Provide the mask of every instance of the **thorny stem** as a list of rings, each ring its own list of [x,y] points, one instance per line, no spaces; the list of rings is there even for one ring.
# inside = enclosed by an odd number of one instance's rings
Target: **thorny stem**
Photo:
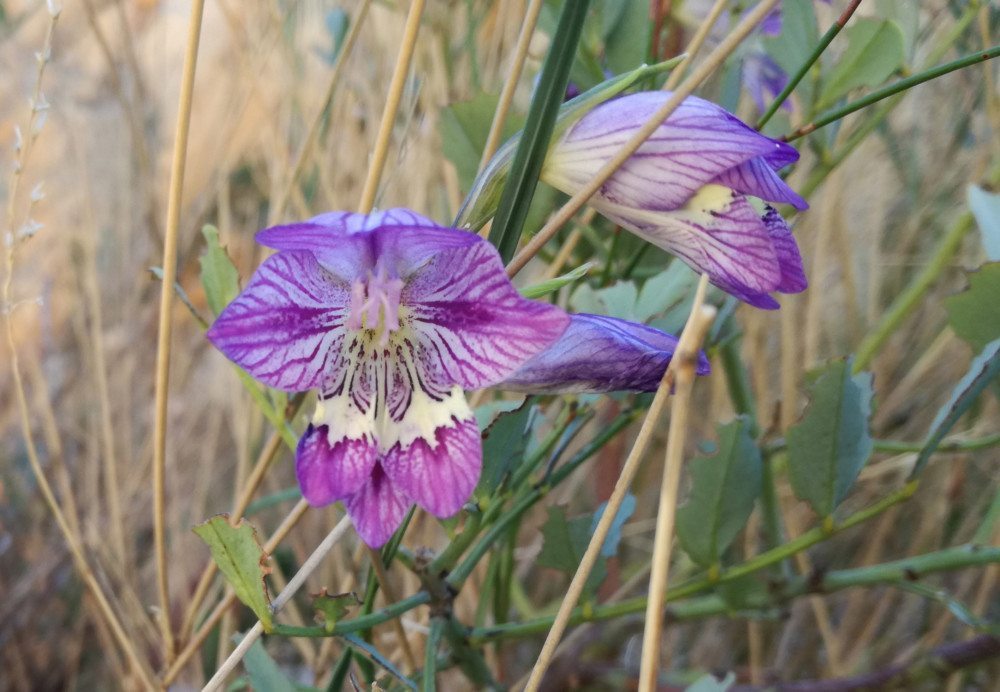
[[[789,80],[785,87],[772,102],[757,124],[756,129],[761,130],[783,104],[837,35],[844,27],[863,0],[853,0],[823,36],[813,51]]]
[[[178,108],[178,114],[172,160],[163,254],[163,280],[161,285],[155,383],[153,462],[153,524],[158,593],[160,610],[158,617],[166,662],[171,662],[174,656],[174,637],[171,625],[165,526],[165,486],[167,411],[172,323],[171,317],[177,268],[177,253],[183,183],[192,106],[194,82],[204,4],[204,0],[192,0]]]
[[[613,157],[600,168],[595,177],[554,214],[541,230],[532,238],[507,266],[508,277],[516,275],[552,237],[564,225],[571,219],[618,169],[656,130],[697,87],[715,71],[776,4],[778,0],[762,0],[688,78],[674,91],[672,95],[656,112],[618,151]]]

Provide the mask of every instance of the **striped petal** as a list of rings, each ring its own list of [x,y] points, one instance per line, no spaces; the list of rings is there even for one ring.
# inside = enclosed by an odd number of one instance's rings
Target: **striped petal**
[[[349,299],[349,287],[319,265],[309,251],[280,252],[264,261],[241,294],[225,308],[206,335],[225,355],[267,386],[291,392],[308,390],[320,386],[324,378],[340,368],[341,345],[345,334],[343,324]]]
[[[676,255],[698,271],[707,273],[713,284],[740,299],[762,309],[777,309],[779,303],[767,294],[774,291],[796,292],[799,282],[784,279],[785,263],[790,277],[801,272],[801,261],[792,257],[788,243],[794,244],[794,239],[775,225],[773,229],[757,213],[744,196],[717,184],[703,187],[681,210],[666,213],[640,212],[603,203],[594,203],[603,214],[656,245]],[[782,250],[780,255],[773,239],[775,233],[779,234]]]
[[[375,270],[377,265],[382,264],[395,276],[405,277],[415,271],[430,257],[440,252],[470,245],[479,240],[474,234],[440,226],[430,220],[407,209],[393,209],[366,215],[346,212],[332,212],[315,217],[306,222],[272,227],[259,232],[256,237],[259,243],[279,251],[306,250],[312,252],[323,267],[348,283]]]
[[[345,500],[345,506],[358,534],[367,545],[373,548],[378,548],[385,544],[401,524],[412,504],[387,474],[380,463],[376,463],[368,481],[361,490]]]
[[[502,380],[523,363],[555,341],[566,328],[569,319],[565,312],[555,306],[523,298],[510,283],[496,250],[485,241],[479,240],[470,246],[440,253],[432,258],[408,280],[402,299],[412,318],[414,357],[419,377],[430,382],[456,384],[468,389],[492,385]]]
[[[808,209],[808,205],[805,200],[791,189],[763,159],[758,157],[726,170],[714,179],[713,183],[727,187],[737,192],[754,196],[768,202],[779,203],[787,203],[800,210]]]
[[[799,156],[793,146],[762,136],[717,105],[696,97],[688,97],[639,149],[603,186],[596,197],[618,207],[663,211],[678,209],[701,188],[729,169],[760,156],[768,166],[777,168],[796,160]],[[577,122],[550,151],[541,176],[549,184],[569,194],[576,192],[591,180],[599,170],[671,96],[670,91],[633,93],[600,105]]]
[[[554,344],[531,359],[500,384],[503,389],[532,393],[570,393],[624,391],[655,391],[676,349],[677,338],[642,324],[604,316],[585,314],[573,314],[568,328]],[[699,354],[698,375],[709,374],[710,366],[705,354]]]
[[[387,452],[382,462],[383,468],[398,489],[418,505],[435,516],[443,518],[455,514],[470,497],[478,481],[482,463],[481,437],[477,422],[460,389],[456,388],[451,395],[438,402],[424,397],[409,407],[406,416],[397,427],[397,440]]]
[[[296,473],[304,498],[313,506],[321,506],[343,499],[360,491],[369,481],[378,457],[378,450],[374,435],[374,427],[371,417],[365,415],[354,407],[349,397],[343,396],[319,403],[312,422],[300,439],[296,452]]]

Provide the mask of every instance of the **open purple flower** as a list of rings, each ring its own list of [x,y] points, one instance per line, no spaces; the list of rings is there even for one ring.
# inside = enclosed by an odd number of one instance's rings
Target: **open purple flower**
[[[304,222],[260,231],[257,241],[278,251],[261,265],[244,290],[219,316],[207,336],[224,354],[268,386],[287,391],[319,390],[319,404],[297,448],[296,469],[303,496],[315,506],[343,500],[360,536],[373,548],[385,544],[414,503],[438,517],[451,516],[468,500],[477,483],[482,461],[480,432],[462,390],[509,383],[511,389],[529,391],[607,391],[613,389],[654,390],[677,343],[674,338],[639,324],[593,316],[570,316],[557,307],[522,297],[513,287],[494,248],[475,234],[442,227],[404,208],[367,215],[336,212]]]
[[[697,271],[707,273],[714,285],[757,307],[772,309],[779,307],[770,292],[797,293],[807,286],[797,245],[784,219],[771,206],[754,207],[749,198],[806,209],[808,205],[775,172],[799,158],[793,147],[760,134],[720,107],[697,97],[688,97],[623,166],[607,181],[589,203],[604,216],[684,260]],[[634,93],[603,103],[578,121],[550,148],[541,179],[570,195],[583,187],[672,94],[663,91]]]

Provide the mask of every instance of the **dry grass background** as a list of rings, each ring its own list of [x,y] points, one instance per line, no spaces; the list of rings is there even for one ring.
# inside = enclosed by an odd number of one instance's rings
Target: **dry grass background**
[[[152,397],[159,284],[148,270],[161,262],[163,222],[188,4],[177,0],[66,0],[43,89],[52,107],[15,201],[20,219],[27,207],[27,191],[40,182],[46,193],[32,215],[45,226],[17,255],[14,283],[17,344],[45,471],[139,652],[160,667],[151,530]],[[179,282],[207,314],[197,278],[202,223],[214,222],[245,279],[262,257],[252,234],[266,224],[356,206],[406,15],[393,2],[373,2],[304,175],[316,192],[309,202],[294,188],[283,209],[275,208],[330,78],[330,38],[322,19],[333,3],[214,0],[207,5],[199,59],[181,226]],[[744,309],[745,347],[762,422],[778,432],[796,419],[805,402],[798,393],[806,369],[854,349],[964,206],[964,189],[998,159],[998,116],[983,107],[981,95],[990,73],[972,69],[915,90],[893,117],[888,132],[859,149],[811,198],[812,209],[796,226],[812,282],[809,292],[785,300],[779,314]],[[6,354],[0,361],[0,682],[0,689],[130,689],[138,684],[80,582],[27,464]],[[209,556],[190,526],[229,508],[270,430],[219,353],[213,352],[183,304],[174,313],[167,472],[169,575],[176,624]],[[941,606],[887,590],[854,590],[823,599],[831,630],[816,627],[817,606],[798,600],[785,621],[750,625],[724,618],[669,628],[665,650],[676,667],[722,670],[746,665],[749,640],[757,661],[789,678],[837,674],[881,665],[968,634]],[[463,192],[441,151],[437,125],[441,108],[481,90],[498,92],[524,14],[524,0],[448,2],[429,2],[377,206],[407,206],[442,221],[450,219]],[[816,550],[810,558],[819,568],[862,565],[963,542],[973,534],[998,486],[998,452],[939,456],[914,500]],[[876,359],[876,436],[916,441],[969,363],[970,350],[946,329],[942,299],[965,285],[961,269],[982,263],[978,239],[970,233],[958,260]],[[10,168],[15,126],[24,122],[48,15],[40,1],[6,0],[0,36],[0,162]],[[627,619],[590,627],[555,671],[562,684],[610,669],[634,669],[641,623]],[[518,571],[536,608],[559,596],[563,582],[533,565],[545,512],[538,508],[521,529]],[[603,454],[596,474],[580,474],[548,499],[584,511],[605,495],[626,447],[612,446]],[[655,502],[651,489],[639,495],[639,511],[628,528],[618,584],[649,559]],[[342,545],[309,583],[309,591],[354,589],[365,561],[352,540]],[[692,442],[712,436],[713,422],[732,415],[723,379],[699,382]],[[300,562],[333,525],[338,509],[310,510],[281,547],[286,562]],[[996,567],[949,577],[949,590],[981,611],[998,600]],[[277,647],[276,658],[299,670],[327,670],[339,649],[334,642],[295,641]],[[908,458],[882,455],[871,463],[849,504],[861,507],[897,480]],[[538,643],[530,639],[495,654],[511,682],[529,668]],[[942,0],[923,2],[922,25],[933,38],[949,27]],[[283,451],[260,495],[295,485],[289,455]],[[802,532],[815,518],[782,487],[788,525]],[[439,546],[442,534],[425,519],[407,534],[407,545]],[[995,432],[1000,424],[996,399],[984,397],[976,433]],[[289,502],[253,517],[267,535],[293,504]],[[475,579],[458,600],[459,615],[471,616],[476,604]],[[401,661],[392,627],[378,629],[380,647]],[[224,623],[224,635],[248,625],[244,610],[235,607]],[[993,146],[968,149],[956,135],[964,127]],[[966,683],[985,690],[1000,672],[996,665]],[[417,644],[425,615],[419,610],[404,618]],[[401,595],[416,589],[416,581],[401,572],[392,574]],[[184,670],[181,686],[202,682],[201,665]],[[527,68],[533,74],[546,41],[539,35]],[[657,486],[652,466],[638,488]],[[792,182],[806,178],[808,153]],[[337,3],[355,17],[360,2]],[[461,678],[451,677],[445,689],[461,689]]]

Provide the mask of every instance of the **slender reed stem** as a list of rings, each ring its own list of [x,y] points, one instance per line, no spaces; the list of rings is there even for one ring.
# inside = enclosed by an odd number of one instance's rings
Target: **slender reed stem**
[[[303,564],[284,589],[274,600],[271,605],[271,611],[276,613],[294,596],[326,556],[352,525],[349,517],[345,516],[337,524]],[[254,626],[243,638],[238,646],[203,688],[203,692],[212,692],[220,688],[225,679],[239,663],[252,645],[263,633],[262,624],[258,621]]]
[[[704,43],[712,29],[723,12],[729,4],[728,0],[716,0],[705,19],[700,25],[685,49],[685,56],[681,63],[670,73],[662,89],[667,90],[674,89]]]
[[[501,92],[484,148],[479,166],[480,173],[499,147],[505,121],[522,72],[532,36],[543,4],[543,0],[532,0],[527,8],[515,49],[514,56]]]
[[[324,117],[332,102],[334,94],[361,30],[368,15],[368,11],[372,0],[363,0],[340,49],[322,100],[293,165],[290,175],[281,195],[273,202],[269,215],[269,225],[278,222],[291,195],[310,158],[317,141]]]
[[[757,124],[756,129],[761,130],[777,111],[820,57],[835,37],[843,28],[861,3],[862,0],[853,0],[850,4],[827,31],[812,52],[806,59],[779,94],[772,102]]]
[[[691,396],[696,376],[699,349],[717,312],[714,307],[702,305],[697,312],[693,311],[672,360],[677,363],[676,387],[672,405],[656,528],[640,668],[639,692],[651,692],[656,689],[659,666],[660,642],[663,624],[663,604],[667,588],[676,509],[683,459],[683,453]],[[695,300],[696,304],[702,304],[708,280],[707,274],[702,274]]]
[[[397,595],[389,580],[380,552],[369,547],[368,551],[371,564],[386,601],[390,604],[399,600]],[[406,633],[399,619],[392,620],[392,622],[408,665],[409,669],[406,673],[411,673],[419,669],[420,665],[411,647]]]
[[[624,464],[615,486],[578,567],[564,597],[525,687],[526,692],[537,692],[540,688],[542,680],[591,572],[595,564],[620,507],[638,470],[639,464],[659,421],[672,389],[678,361],[674,359],[665,372],[631,450]],[[690,315],[696,315],[700,313],[704,296],[704,278],[695,296]],[[689,319],[680,340],[685,340],[685,333],[690,331],[697,320]],[[693,337],[687,336],[688,342]]]
[[[441,616],[432,617],[430,628],[426,644],[425,657],[425,664],[423,669],[421,689],[425,692],[435,692],[437,689],[436,673],[437,669],[437,652],[440,641],[444,632],[445,622]]]
[[[153,492],[154,538],[158,594],[160,611],[158,618],[164,649],[165,659],[170,662],[174,655],[174,638],[171,625],[165,526],[165,482],[167,415],[171,334],[172,328],[171,316],[177,270],[177,253],[183,183],[192,106],[194,82],[204,4],[204,0],[192,0],[179,100],[178,115],[173,152],[163,253],[163,279],[161,286],[155,384],[154,434],[153,451]]]
[[[992,47],[922,72],[875,91],[862,98],[826,112],[817,117],[813,121],[782,137],[783,141],[792,141],[808,134],[826,125],[839,120],[854,112],[923,83],[957,70],[990,60],[1000,56],[1000,45]]]
[[[655,131],[697,87],[715,71],[777,3],[777,0],[762,0],[688,78],[683,81],[673,94],[657,111],[622,147],[597,173],[595,177],[554,214],[541,230],[532,238],[507,266],[507,274],[512,277],[517,274],[528,262],[555,234],[560,228],[572,218],[617,170]]]
[[[402,43],[393,74],[386,103],[382,115],[377,137],[359,205],[359,212],[368,214],[374,206],[381,177],[387,158],[392,131],[399,106],[416,43],[417,36],[426,0],[413,0],[406,21]]]

